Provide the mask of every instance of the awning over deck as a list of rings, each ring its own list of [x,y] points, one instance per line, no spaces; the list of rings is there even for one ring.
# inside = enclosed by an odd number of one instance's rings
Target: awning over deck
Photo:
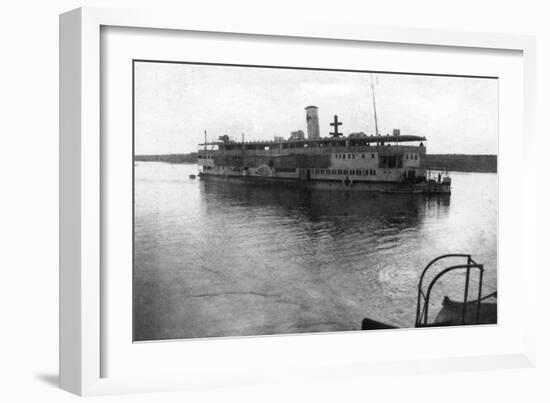
[[[284,140],[274,141],[247,141],[243,142],[231,141],[222,141],[220,140],[199,144],[199,146],[212,145],[219,145],[223,144],[230,145],[237,145],[242,144],[260,146],[268,146],[281,143],[288,143],[296,145],[302,145],[331,144],[340,145],[349,141],[351,144],[355,144],[388,143],[414,142],[419,141],[426,141],[426,138],[422,136],[408,135],[380,135],[378,136],[352,137],[344,137],[334,138],[330,137],[315,139]]]

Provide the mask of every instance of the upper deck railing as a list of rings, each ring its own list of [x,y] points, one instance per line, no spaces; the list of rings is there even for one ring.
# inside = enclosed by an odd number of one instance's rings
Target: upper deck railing
[[[232,141],[215,141],[198,144],[200,146],[215,146],[222,147],[226,149],[243,147],[256,147],[287,146],[293,148],[299,148],[333,146],[357,146],[375,144],[397,143],[408,142],[417,142],[426,141],[426,137],[411,135],[397,135],[375,136],[374,135],[361,137],[348,137],[309,139],[302,139],[263,141],[248,141],[244,142]]]

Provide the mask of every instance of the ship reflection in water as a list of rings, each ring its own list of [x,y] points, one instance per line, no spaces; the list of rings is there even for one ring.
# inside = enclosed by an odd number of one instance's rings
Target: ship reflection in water
[[[418,276],[430,259],[445,253],[470,253],[485,266],[484,292],[496,290],[497,222],[497,176],[493,174],[453,173],[453,195],[433,197],[422,195],[388,194],[297,189],[293,187],[201,181],[188,177],[196,171],[196,166],[156,163],[139,163],[135,168],[134,318],[136,340],[147,340],[359,330],[363,317],[370,317],[401,327],[414,327]],[[459,298],[463,291],[464,277],[458,274],[447,279],[432,297],[436,307],[444,296]]]

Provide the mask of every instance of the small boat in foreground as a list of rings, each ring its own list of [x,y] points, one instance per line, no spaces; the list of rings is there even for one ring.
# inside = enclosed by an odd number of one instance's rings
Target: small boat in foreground
[[[438,257],[431,261],[422,272],[418,286],[418,290],[415,328],[427,327],[490,324],[497,324],[497,305],[496,301],[497,295],[496,291],[482,297],[483,275],[484,271],[483,264],[479,264],[472,259],[471,255],[465,254],[446,254]],[[458,271],[465,271],[465,283],[462,301],[455,301],[446,296],[442,299],[442,307],[432,320],[430,320],[429,312],[430,298],[433,287],[444,274]],[[362,322],[362,330],[390,329],[399,327],[369,318],[365,318]],[[460,259],[465,259],[464,263],[450,265],[439,271],[435,271],[436,263],[449,258]],[[470,283],[472,272],[478,273],[477,293],[473,299],[469,299]],[[426,284],[424,280],[428,278],[427,272],[430,272],[431,280]]]

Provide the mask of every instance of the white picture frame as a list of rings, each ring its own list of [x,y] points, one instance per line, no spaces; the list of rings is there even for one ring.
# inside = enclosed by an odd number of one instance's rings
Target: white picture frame
[[[181,374],[138,377],[128,376],[102,377],[102,346],[102,316],[107,314],[106,305],[102,303],[101,270],[102,262],[101,215],[102,181],[101,107],[100,28],[109,26],[175,30],[299,38],[316,38],[376,42],[384,44],[404,44],[477,49],[481,52],[491,49],[517,51],[522,53],[524,98],[523,107],[523,159],[529,161],[535,152],[534,104],[535,100],[535,40],[530,36],[362,26],[306,21],[298,25],[291,22],[253,19],[197,20],[191,15],[175,15],[147,10],[120,10],[97,8],[82,8],[60,15],[60,384],[63,389],[81,395],[91,395],[166,390],[219,385],[248,385],[257,383],[303,379],[330,380],[384,373],[392,375],[426,372],[521,367],[532,366],[535,361],[535,322],[534,315],[536,280],[535,225],[536,217],[534,196],[526,191],[535,188],[536,175],[525,176],[521,187],[522,213],[521,251],[523,257],[521,303],[526,315],[520,329],[525,338],[520,347],[515,346],[500,354],[453,357],[447,356],[406,360],[392,359],[384,363],[363,361],[360,357],[352,363],[324,365],[314,362],[307,363],[307,357],[298,365],[267,367],[262,374],[251,373],[242,367],[233,375],[226,368],[198,379],[183,369],[192,363],[181,364]],[[252,339],[242,339],[239,349],[255,343]],[[261,351],[262,345],[255,345],[255,351]],[[302,342],[312,336],[300,336]],[[169,342],[164,349],[171,349]]]

